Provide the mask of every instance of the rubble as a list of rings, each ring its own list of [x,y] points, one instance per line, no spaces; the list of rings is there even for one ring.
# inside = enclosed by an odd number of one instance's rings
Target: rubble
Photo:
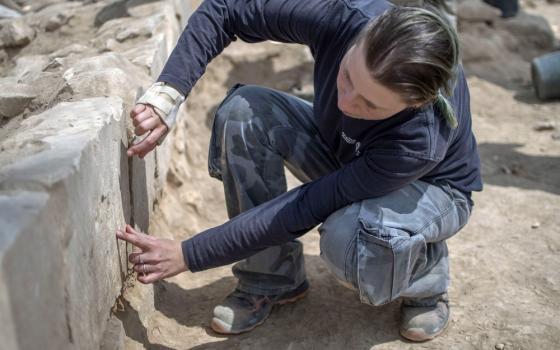
[[[37,95],[32,86],[25,84],[17,84],[2,82],[0,79],[0,116],[10,118],[22,113],[32,100],[37,97]]]
[[[28,44],[34,39],[35,35],[35,30],[28,26],[22,18],[16,18],[16,19],[0,21],[0,48],[5,48],[19,47],[24,46]]]
[[[151,84],[160,71],[179,33],[180,20],[188,16],[185,5],[171,0],[158,1],[145,13],[135,12],[128,22],[112,21],[117,24],[103,26],[103,45],[110,39],[114,41],[109,49],[96,44],[95,14],[111,2],[103,0],[89,3],[58,0],[18,0],[26,14],[19,18],[0,21],[0,195],[0,224],[4,228],[0,240],[0,315],[2,344],[12,349],[116,348],[122,348],[125,333],[121,322],[110,322],[111,309],[124,287],[127,274],[126,245],[115,241],[114,230],[130,222],[143,231],[147,231],[151,212],[167,177],[174,135],[169,135],[160,147],[142,160],[125,156],[130,134],[129,112],[135,102],[139,88]]]

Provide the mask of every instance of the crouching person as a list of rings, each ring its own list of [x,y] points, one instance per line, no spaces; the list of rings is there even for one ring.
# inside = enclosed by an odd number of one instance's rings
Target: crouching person
[[[265,321],[274,305],[295,302],[308,292],[302,244],[296,239],[319,224],[321,255],[341,283],[356,290],[362,303],[377,306],[402,298],[401,335],[413,341],[429,340],[440,334],[448,323],[449,256],[446,241],[466,224],[472,209],[471,191],[481,191],[480,162],[471,126],[468,88],[459,59],[457,32],[435,10],[415,7],[396,7],[384,1],[309,0],[247,1],[212,0],[204,2],[191,18],[156,85],[132,115],[135,125],[145,125],[138,133],[173,125],[166,118],[173,105],[181,102],[209,63],[235,36],[250,42],[273,40],[309,45],[315,59],[315,94],[313,103],[262,86],[234,85],[216,111],[209,153],[209,173],[223,183],[230,220],[182,242],[157,239],[128,229],[117,236],[139,246],[141,251],[130,255],[141,282],[148,283],[188,270],[195,272],[235,262],[233,273],[239,281],[235,290],[214,308],[211,326],[217,333],[236,334],[251,330]],[[305,184],[286,193],[284,165]],[[145,155],[154,145],[131,147],[130,154]]]

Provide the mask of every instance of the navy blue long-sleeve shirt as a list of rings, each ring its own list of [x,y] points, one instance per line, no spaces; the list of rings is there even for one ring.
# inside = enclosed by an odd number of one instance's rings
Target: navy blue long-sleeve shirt
[[[192,15],[158,80],[169,83],[186,95],[203,73],[207,64],[237,37],[250,43],[270,40],[308,45],[315,59],[314,78],[314,116],[322,137],[343,165],[337,171],[294,189],[235,217],[222,225],[209,229],[181,243],[185,260],[192,272],[224,265],[248,257],[263,249],[290,241],[305,233],[323,221],[336,210],[357,201],[384,195],[419,179],[432,183],[444,181],[467,194],[482,189],[479,158],[474,137],[471,130],[470,99],[464,73],[460,71],[451,101],[458,119],[458,128],[451,129],[436,108],[428,106],[414,112],[404,111],[382,121],[359,120],[345,116],[337,107],[337,93],[336,78],[342,58],[356,36],[366,23],[391,7],[387,1],[364,0],[206,0]]]

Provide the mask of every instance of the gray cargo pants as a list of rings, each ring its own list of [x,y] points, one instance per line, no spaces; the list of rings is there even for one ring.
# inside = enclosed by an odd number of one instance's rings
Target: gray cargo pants
[[[445,240],[460,230],[466,223],[470,215],[471,206],[465,195],[445,184],[437,185],[418,181],[385,196],[356,202],[331,214],[319,229],[321,256],[337,278],[344,284],[357,290],[361,301],[373,305],[381,305],[402,296],[412,298],[426,298],[446,292],[449,284],[449,258]],[[209,175],[222,180],[224,188],[229,218],[272,199],[287,190],[284,165],[302,182],[311,181],[336,170],[341,166],[320,136],[313,119],[312,104],[296,97],[263,87],[235,85],[216,111],[209,153]],[[238,289],[252,294],[273,295],[290,291],[306,280],[302,243],[295,241],[266,249],[234,265],[233,273],[239,280]]]

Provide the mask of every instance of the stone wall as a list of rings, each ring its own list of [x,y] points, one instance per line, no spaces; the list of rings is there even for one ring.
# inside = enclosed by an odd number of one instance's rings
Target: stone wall
[[[115,229],[129,222],[146,231],[155,201],[161,193],[168,168],[173,135],[167,137],[165,143],[143,160],[127,158],[126,151],[131,134],[128,115],[141,88],[146,88],[157,77],[191,11],[188,0],[136,1],[68,2],[50,0],[42,6],[23,6],[27,11],[16,18],[0,19],[0,325],[0,349],[80,349],[119,348],[119,331],[123,329],[111,316],[111,310],[130,276],[126,258],[128,247],[115,239]]]

